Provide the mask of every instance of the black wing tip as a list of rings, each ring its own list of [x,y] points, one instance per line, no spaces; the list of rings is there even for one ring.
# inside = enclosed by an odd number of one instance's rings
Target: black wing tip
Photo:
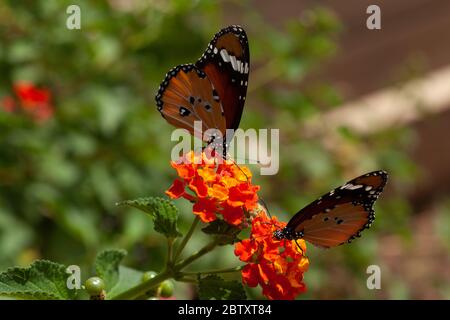
[[[232,32],[230,33],[239,34],[246,34],[245,30],[244,29],[241,25],[235,24],[233,24],[221,29],[217,34],[222,33],[222,34]]]
[[[382,177],[382,184],[378,187],[375,195],[370,199],[366,205],[366,209],[368,212],[368,220],[366,224],[357,232],[349,238],[346,242],[342,243],[342,244],[346,243],[350,243],[357,238],[361,237],[361,232],[365,230],[370,228],[375,220],[375,212],[373,208],[374,205],[379,196],[383,191],[388,179],[389,175],[387,171],[383,170],[378,170],[367,173],[361,177],[370,176],[378,176]]]
[[[362,175],[352,180],[355,180],[361,178],[372,176],[379,176],[382,178],[383,182],[382,186],[383,188],[386,184],[388,180],[389,176],[388,172],[385,170],[376,170]]]
[[[239,40],[243,46],[244,47],[248,46],[248,38],[246,32],[242,26],[235,24],[234,25],[230,25],[222,29],[218,32],[215,35],[211,43],[215,43],[217,40],[219,38],[225,34],[230,33],[234,34]]]
[[[378,170],[372,171],[361,176],[367,176],[371,175],[375,176],[377,175],[386,176],[386,177],[388,176],[388,172],[385,170],[379,169],[381,170]]]
[[[389,176],[388,172],[384,170],[379,170],[378,173],[382,178],[383,179],[383,183],[382,187],[383,189],[386,184],[388,180]]]

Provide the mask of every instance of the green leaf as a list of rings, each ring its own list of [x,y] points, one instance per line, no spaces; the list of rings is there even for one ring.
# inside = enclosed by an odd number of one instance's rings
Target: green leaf
[[[229,224],[223,220],[215,220],[208,225],[202,229],[203,232],[210,235],[214,235],[218,241],[219,245],[224,245],[231,244],[235,243],[238,239],[237,240],[237,236],[241,231],[241,229],[235,226]]]
[[[126,256],[127,252],[124,250],[110,249],[112,250],[105,250],[99,253],[96,258],[95,265],[96,274],[103,279],[106,284],[106,292],[108,293],[117,283],[119,279],[119,266],[122,259]]]
[[[37,260],[26,268],[14,267],[0,273],[0,296],[6,296],[23,299],[56,300],[74,299],[76,295],[76,290],[67,289],[67,279],[69,276],[64,265],[45,260]]]
[[[143,272],[119,265],[127,253],[123,250],[112,249],[110,250],[105,250],[98,254],[95,262],[96,274],[103,279],[106,285],[106,299],[111,299],[125,291],[141,283]]]
[[[118,203],[118,205],[124,205],[134,207],[140,210],[149,214],[153,218],[155,231],[164,234],[166,237],[171,238],[179,237],[182,234],[177,230],[178,211],[177,207],[171,201],[157,197],[149,197],[145,198],[141,198],[134,200],[129,200]]]
[[[111,299],[133,287],[134,287],[141,283],[143,275],[143,272],[123,266],[119,266],[119,278],[116,284],[106,296],[106,299],[110,300]]]
[[[235,281],[233,280],[227,281],[216,275],[209,275],[199,280],[199,298],[203,300],[208,300],[212,299],[221,300],[243,300],[247,299],[246,294],[241,282]]]

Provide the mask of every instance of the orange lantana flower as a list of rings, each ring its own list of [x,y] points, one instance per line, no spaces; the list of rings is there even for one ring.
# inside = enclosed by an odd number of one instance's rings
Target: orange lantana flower
[[[306,247],[304,240],[297,240],[297,245],[295,241],[283,240],[276,240],[273,236],[273,232],[282,228],[287,224],[279,222],[275,217],[269,219],[264,211],[260,211],[258,215],[252,220],[251,237],[235,244],[235,254],[242,261],[247,263],[242,271],[242,279],[243,283],[251,287],[261,286],[263,290],[263,295],[270,299],[284,299],[291,300],[306,290],[305,284],[303,282],[303,275],[307,270],[309,264],[309,260],[304,254]]]
[[[226,222],[237,226],[243,223],[246,212],[253,210],[257,206],[259,186],[252,184],[251,179],[252,175],[249,169],[243,166],[239,168],[233,161],[215,158],[214,156],[209,156],[203,152],[195,152],[191,151],[184,156],[177,162],[171,161],[172,167],[176,170],[179,177],[175,180],[170,188],[165,192],[168,196],[174,199],[182,197],[194,202],[193,213],[199,216],[203,222],[210,222],[216,220],[220,214]]]

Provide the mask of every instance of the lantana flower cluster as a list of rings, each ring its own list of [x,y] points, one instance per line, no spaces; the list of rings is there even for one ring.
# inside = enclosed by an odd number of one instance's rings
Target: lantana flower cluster
[[[14,96],[5,96],[0,101],[0,107],[7,112],[24,112],[32,117],[36,122],[42,122],[49,119],[54,114],[54,109],[51,102],[52,98],[50,91],[45,88],[37,88],[34,84],[27,82],[18,82],[13,85]]]
[[[232,161],[210,156],[203,152],[194,152],[190,151],[177,162],[171,161],[172,167],[177,171],[178,177],[165,193],[173,199],[183,198],[193,202],[193,211],[203,222],[208,223],[221,218],[230,224],[243,229],[248,227],[247,221],[251,221],[251,230],[249,238],[236,243],[234,253],[240,260],[246,263],[241,272],[243,284],[252,287],[261,286],[263,295],[270,299],[293,299],[306,290],[303,280],[303,275],[307,270],[309,263],[308,259],[304,254],[307,248],[304,241],[277,240],[273,236],[273,232],[282,228],[287,224],[278,221],[275,217],[269,218],[266,213],[258,203],[258,192],[260,187],[252,183],[250,170],[244,166],[238,166]]]
[[[221,216],[227,223],[237,226],[241,225],[245,220],[245,214],[256,208],[258,201],[257,191],[261,188],[251,182],[251,172],[245,166],[239,167],[233,162],[229,160],[220,159],[203,152],[190,152],[176,162],[172,161],[171,165],[177,171],[179,178],[174,181],[172,185],[166,192],[168,196],[174,199],[182,197],[194,203],[193,208],[193,213],[199,216],[202,221],[208,223],[213,221]]]
[[[273,232],[282,228],[287,224],[278,221],[276,217],[268,218],[265,212],[261,211],[252,221],[251,234],[249,239],[245,239],[235,244],[235,254],[242,261],[247,263],[242,271],[242,282],[250,287],[262,286],[263,294],[270,299],[293,299],[298,295],[304,292],[306,288],[303,282],[303,274],[307,271],[309,264],[309,259],[305,256],[306,246],[305,241],[301,239],[296,241],[292,240],[276,240],[273,236]]]

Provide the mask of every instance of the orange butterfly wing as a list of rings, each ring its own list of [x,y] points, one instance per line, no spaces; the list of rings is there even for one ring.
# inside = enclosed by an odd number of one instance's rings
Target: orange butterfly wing
[[[181,65],[169,71],[159,89],[156,99],[158,109],[166,120],[174,126],[187,129],[193,134],[199,136],[194,131],[194,121],[203,121],[203,131],[214,128],[219,130],[224,137],[227,129],[238,129],[245,101],[248,82],[249,66],[249,53],[248,40],[245,32],[241,27],[233,25],[219,31],[211,41],[201,58],[193,65]],[[207,142],[211,142],[212,138],[202,139]],[[196,103],[200,97],[202,102]]]
[[[385,171],[376,171],[356,178],[348,182],[344,185],[333,190],[299,211],[288,223],[286,228],[302,234],[302,238],[315,245],[326,248],[337,246],[351,241],[355,238],[360,236],[361,231],[370,227],[375,217],[373,206],[376,200],[383,190],[386,184],[388,176]]]
[[[224,136],[226,128],[226,124],[223,109],[219,99],[215,94],[214,87],[204,72],[200,70],[193,65],[182,65],[176,67],[169,71],[156,96],[157,106],[162,116],[171,124],[177,127],[186,129],[192,134],[202,139],[201,132],[194,132],[194,121],[202,121],[202,130],[203,134],[207,129],[218,129]],[[209,141],[211,137],[206,137],[204,141]]]

